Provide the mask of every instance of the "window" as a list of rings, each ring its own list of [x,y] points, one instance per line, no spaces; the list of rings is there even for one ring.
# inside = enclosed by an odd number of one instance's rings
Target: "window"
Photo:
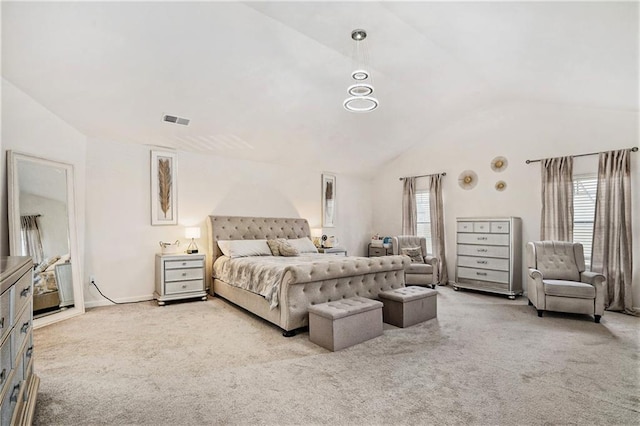
[[[425,237],[427,250],[428,252],[432,252],[431,228],[430,217],[430,209],[429,190],[416,190],[417,225],[417,236]]]
[[[585,263],[588,271],[590,270],[594,220],[595,216],[595,207],[597,187],[597,174],[589,174],[587,175],[580,175],[574,176],[573,182],[574,188],[574,227],[573,236],[574,242],[578,242],[582,244],[584,248]]]

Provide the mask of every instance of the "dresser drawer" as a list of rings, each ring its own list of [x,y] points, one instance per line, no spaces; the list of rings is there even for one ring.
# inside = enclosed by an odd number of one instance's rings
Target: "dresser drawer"
[[[385,256],[387,253],[387,248],[381,247],[369,247],[369,257],[381,256]]]
[[[483,281],[487,281],[503,283],[507,284],[509,281],[509,273],[507,272],[489,270],[485,270],[474,268],[458,267],[458,277],[463,278],[476,280]]]
[[[473,232],[473,222],[457,222],[457,231],[460,232],[465,232],[469,233]]]
[[[467,234],[461,233],[457,235],[458,243],[467,244],[492,245],[498,245],[509,246],[509,235],[505,234]]]
[[[474,222],[473,225],[473,232],[478,233],[486,233],[490,232],[490,222]]]
[[[482,256],[500,258],[504,258],[508,259],[510,252],[509,247],[503,246],[494,246],[472,245],[468,245],[458,244],[458,255],[477,256]]]
[[[12,324],[11,311],[11,303],[13,296],[12,294],[13,288],[11,288],[4,292],[0,297],[0,342],[9,331]]]
[[[458,256],[458,266],[485,269],[489,269],[503,271],[509,271],[509,259],[494,258],[490,258],[462,256]]]
[[[204,277],[203,269],[201,268],[180,269],[166,270],[165,273],[165,282],[174,281],[181,281],[190,280],[203,279]]]
[[[199,259],[194,260],[170,260],[165,262],[165,269],[170,269],[191,268],[203,268],[203,261]]]
[[[32,328],[31,308],[30,306],[25,309],[17,320],[11,334],[12,342],[12,359],[18,361],[22,361],[22,356],[17,357],[19,352],[27,337],[31,334]],[[15,358],[21,358],[18,360]]]
[[[13,288],[14,306],[14,320],[18,314],[19,315],[24,305],[31,300],[32,296],[32,284],[33,278],[31,270],[30,270],[22,276],[16,283]]]
[[[509,223],[510,222],[505,221],[501,221],[499,222],[491,222],[490,228],[490,232],[493,233],[501,233],[508,234],[510,230]]]
[[[8,381],[13,362],[12,363],[11,348],[11,338],[7,338],[4,342],[0,348],[0,361],[2,367],[0,371],[0,395],[3,389],[8,385]]]
[[[171,294],[188,292],[199,291],[204,291],[204,282],[201,278],[200,280],[169,282],[165,283],[165,294]]]

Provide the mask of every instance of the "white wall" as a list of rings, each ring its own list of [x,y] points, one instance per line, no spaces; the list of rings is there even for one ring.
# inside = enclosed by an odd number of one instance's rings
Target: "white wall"
[[[513,102],[475,113],[418,143],[416,147],[382,168],[373,180],[371,191],[380,202],[373,202],[374,230],[387,236],[401,233],[401,213],[402,185],[398,177],[446,172],[443,187],[446,235],[446,249],[450,279],[454,280],[455,250],[455,221],[457,217],[485,216],[517,216],[523,219],[523,242],[539,239],[540,205],[540,163],[525,164],[525,160],[593,152],[638,146],[638,112],[564,106],[553,104],[521,103]],[[640,220],[640,153],[632,153],[633,218],[634,259],[633,290],[634,306],[640,306]],[[460,189],[457,181],[459,174],[466,169],[475,170],[479,179],[476,188],[467,191]],[[597,172],[597,156],[575,158],[574,174]],[[505,156],[509,162],[508,168],[502,173],[491,171],[490,162],[495,156]],[[499,180],[507,181],[507,189],[502,192],[495,191],[494,184]],[[427,145],[436,147],[428,150]]]
[[[87,221],[85,279],[85,294],[86,306],[102,304],[103,300],[94,289],[87,286],[89,275],[93,275],[101,289],[106,295],[118,301],[140,300],[152,297],[154,285],[154,256],[159,250],[159,241],[181,241],[185,247],[184,226],[200,226],[202,236],[198,243],[201,252],[207,252],[207,238],[206,217],[212,214],[227,215],[307,218],[312,228],[321,226],[321,171],[307,170],[293,166],[285,167],[187,152],[178,151],[178,226],[150,226],[150,147],[110,141],[89,140],[87,147]],[[324,230],[330,235],[336,235],[351,254],[364,255],[371,224],[369,181],[337,175],[337,228]]]
[[[0,151],[2,151],[0,181],[1,194],[0,211],[0,255],[9,255],[8,229],[7,220],[6,151],[10,150],[39,157],[71,164],[74,168],[75,182],[75,194],[79,258],[79,265],[83,266],[85,209],[85,159],[86,137],[6,80],[2,78],[2,144]]]

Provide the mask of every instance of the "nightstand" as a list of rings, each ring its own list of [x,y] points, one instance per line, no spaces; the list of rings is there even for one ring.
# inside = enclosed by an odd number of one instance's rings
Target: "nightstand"
[[[157,254],[155,264],[155,288],[154,297],[160,306],[164,305],[166,301],[178,300],[198,297],[203,300],[207,300],[204,277],[205,273],[205,255],[197,254],[177,254],[167,255]]]
[[[387,248],[383,247],[373,247],[369,242],[368,249],[368,257],[374,257],[392,255],[393,253],[391,246]]]
[[[318,247],[318,252],[323,254],[340,255],[347,256],[347,250],[343,248],[339,247],[326,248],[320,247],[319,249]]]

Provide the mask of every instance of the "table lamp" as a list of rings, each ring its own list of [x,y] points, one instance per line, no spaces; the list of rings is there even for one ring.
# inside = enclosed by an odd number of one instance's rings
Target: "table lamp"
[[[191,241],[188,247],[186,252],[189,254],[194,254],[198,253],[198,247],[194,239],[200,238],[200,227],[185,227],[185,238],[191,238]]]

